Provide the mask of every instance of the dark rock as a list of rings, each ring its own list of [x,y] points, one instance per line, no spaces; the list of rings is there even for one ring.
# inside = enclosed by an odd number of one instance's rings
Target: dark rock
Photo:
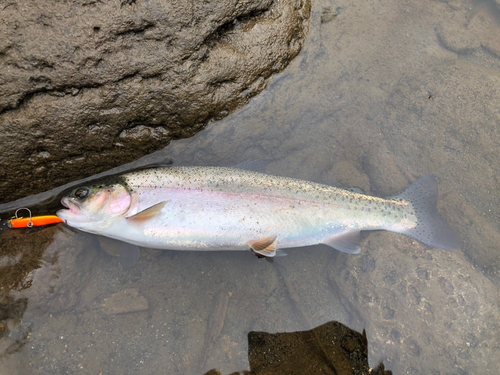
[[[65,3],[51,1],[22,3],[8,1],[1,8],[0,78],[0,203],[55,187],[76,179],[91,175],[132,160],[166,146],[171,139],[191,136],[213,119],[220,119],[263,89],[269,76],[283,69],[300,50],[306,29],[310,8],[310,1],[283,0],[278,2],[270,0],[234,2],[228,0],[207,2],[107,1],[80,0]]]
[[[385,371],[383,363],[371,370],[368,364],[368,351],[366,335],[352,330],[338,322],[330,322],[308,331],[281,333],[252,332],[248,333],[250,371],[243,374],[267,375],[276,374],[325,374],[348,375],[356,374],[391,375],[392,371]],[[221,374],[217,370],[212,370],[205,375]]]

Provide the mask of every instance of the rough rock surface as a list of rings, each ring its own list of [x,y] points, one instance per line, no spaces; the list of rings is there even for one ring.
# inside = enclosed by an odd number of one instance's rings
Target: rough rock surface
[[[280,333],[254,332],[248,332],[250,371],[239,372],[246,375],[311,374],[359,375],[363,374],[382,375],[391,375],[392,371],[385,371],[383,363],[371,370],[368,364],[368,344],[365,332],[361,334],[338,322],[332,321],[308,331]],[[215,369],[206,373],[205,375],[222,375]]]
[[[207,1],[203,2],[179,1],[110,0],[106,1],[81,0],[63,3],[51,0],[23,2],[6,1],[0,12],[0,76],[0,202],[5,202],[99,172],[124,163],[166,146],[170,139],[190,136],[205,126],[208,121],[223,117],[263,89],[269,76],[285,67],[300,50],[309,15],[310,1]],[[44,181],[42,190],[36,181]]]
[[[249,360],[251,371],[257,374],[311,374],[315,373],[344,375],[351,374],[359,374],[390,375],[391,371],[384,371],[383,363],[374,371],[369,368],[368,361],[368,353],[366,333],[361,334],[337,322],[330,322],[309,331],[270,334],[265,332],[252,332],[248,333],[249,347]]]
[[[343,286],[344,294],[348,302],[358,310],[366,323],[366,329],[379,346],[373,349],[373,357],[388,358],[384,362],[390,368],[397,368],[400,373],[472,374],[485,372],[484,364],[494,363],[500,352],[498,337],[500,315],[498,310],[496,286],[471,266],[462,254],[427,248],[413,240],[381,233],[372,233],[364,245],[364,251],[357,257],[340,255],[330,274],[331,283]]]

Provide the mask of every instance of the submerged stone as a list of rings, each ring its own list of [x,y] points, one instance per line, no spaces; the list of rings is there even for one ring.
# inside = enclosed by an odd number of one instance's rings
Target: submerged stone
[[[124,289],[119,292],[115,293],[110,297],[103,300],[102,307],[102,311],[106,314],[112,315],[113,314],[120,314],[139,311],[143,311],[148,310],[149,307],[148,302],[145,297],[144,297],[139,293],[139,289],[135,288],[127,288],[129,289]]]
[[[308,331],[284,333],[249,332],[248,337],[250,371],[243,373],[256,375],[287,374],[325,374],[346,375],[357,374],[390,375],[392,371],[385,371],[383,363],[371,370],[368,363],[368,345],[365,332],[361,334],[338,322],[330,322]],[[212,370],[205,375],[213,375],[220,374],[217,370]]]

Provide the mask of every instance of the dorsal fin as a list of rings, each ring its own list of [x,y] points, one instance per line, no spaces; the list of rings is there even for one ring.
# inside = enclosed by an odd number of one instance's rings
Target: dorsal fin
[[[353,187],[349,187],[345,189],[347,190],[354,193],[366,195],[367,194],[363,191],[364,190],[358,187],[354,186]]]
[[[161,211],[168,201],[164,201],[154,205],[132,216],[125,218],[129,221],[134,224],[139,225],[149,220],[155,216]]]
[[[278,237],[276,236],[272,236],[260,239],[248,241],[248,243],[251,247],[252,251],[263,256],[268,257],[274,257],[276,254],[276,248]]]

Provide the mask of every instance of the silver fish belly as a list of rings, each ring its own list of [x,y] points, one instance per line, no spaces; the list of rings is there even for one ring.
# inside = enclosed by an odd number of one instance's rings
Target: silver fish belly
[[[264,256],[274,256],[278,249],[319,244],[325,244],[344,252],[359,253],[359,231],[382,229],[405,234],[431,246],[454,250],[461,246],[451,227],[436,213],[437,185],[435,177],[430,175],[423,177],[399,195],[386,199],[364,195],[329,186],[306,181],[229,168],[205,167],[160,167],[123,174],[117,178],[117,183],[123,185],[130,195],[130,207],[126,213],[105,226],[101,224],[99,234],[141,246],[163,249],[186,250],[252,250]]]

